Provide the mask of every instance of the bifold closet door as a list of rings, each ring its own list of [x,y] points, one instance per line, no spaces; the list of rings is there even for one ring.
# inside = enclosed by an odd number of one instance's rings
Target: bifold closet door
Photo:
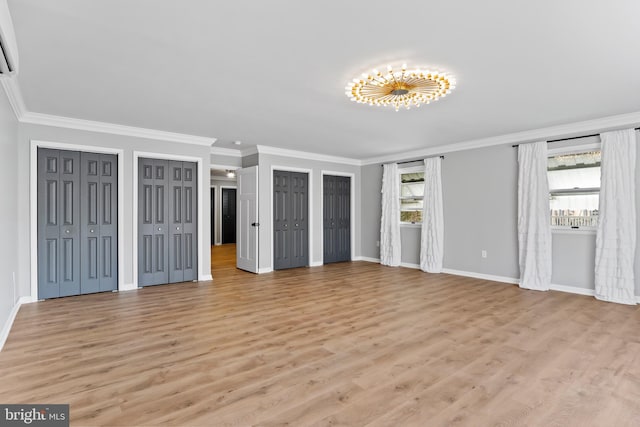
[[[170,188],[169,199],[169,243],[168,247],[169,263],[169,283],[197,280],[197,253],[196,240],[197,226],[196,217],[197,213],[196,192],[196,163],[169,161],[170,179],[169,184]]]
[[[80,188],[81,239],[80,248],[82,261],[81,268],[81,293],[88,293],[117,290],[117,248],[118,244],[117,231],[117,159],[115,155],[89,153],[81,153]]]
[[[196,178],[196,163],[140,158],[138,172],[139,205],[138,260],[138,281],[140,286],[153,285],[197,280],[197,204],[196,195],[197,189]]]
[[[308,174],[304,173],[284,171],[274,171],[273,181],[274,185],[274,209],[273,213],[274,231],[274,269],[282,269],[300,267],[309,265],[308,244]]]
[[[37,206],[38,220],[38,298],[43,299],[113,290],[117,289],[117,226],[117,157],[113,155],[38,148]]]
[[[347,261],[351,260],[351,241],[350,200],[351,186],[350,177],[324,175],[323,180],[323,258],[324,263]]]

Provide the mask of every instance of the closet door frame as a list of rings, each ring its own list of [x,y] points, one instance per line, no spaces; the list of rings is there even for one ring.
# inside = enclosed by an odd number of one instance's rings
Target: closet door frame
[[[37,140],[30,140],[30,168],[29,172],[30,180],[29,189],[30,207],[29,211],[30,223],[30,278],[31,296],[28,301],[36,301],[40,299],[38,293],[38,277],[37,204],[37,166],[38,148],[85,152],[116,155],[118,167],[117,180],[118,193],[117,197],[118,235],[118,291],[130,289],[124,282],[124,157],[124,150],[100,146],[72,144],[51,141]]]
[[[131,261],[133,268],[133,284],[130,289],[134,289],[139,287],[138,280],[138,189],[138,168],[139,158],[143,158],[180,161],[196,163],[197,167],[197,175],[196,179],[197,187],[197,204],[196,208],[197,216],[197,232],[198,240],[196,244],[198,257],[196,269],[198,281],[208,280],[212,280],[211,273],[203,274],[200,268],[204,259],[210,259],[209,253],[205,256],[202,241],[204,235],[203,216],[209,221],[209,214],[210,209],[204,209],[205,191],[210,191],[210,186],[207,182],[203,187],[203,169],[202,158],[197,157],[149,152],[133,151],[133,216],[133,257]]]
[[[320,212],[322,217],[320,221],[323,225],[324,217],[324,175],[348,177],[350,178],[350,215],[351,219],[350,228],[350,242],[351,260],[354,261],[355,247],[355,199],[355,174],[353,173],[342,172],[325,170],[321,170],[320,191],[321,196],[320,199]],[[321,247],[320,252],[324,257],[324,239],[321,239],[320,245]]]
[[[275,233],[273,225],[274,200],[274,171],[300,172],[308,175],[307,187],[308,195],[308,243],[309,267],[322,265],[322,262],[315,262],[313,249],[314,239],[314,220],[313,216],[314,210],[314,204],[313,169],[292,167],[288,166],[271,165],[270,170],[270,195],[269,218],[268,225],[270,228],[270,234],[271,238],[269,245],[271,254],[270,258],[271,262],[270,268],[266,271],[273,271],[275,263],[275,254],[274,249]]]

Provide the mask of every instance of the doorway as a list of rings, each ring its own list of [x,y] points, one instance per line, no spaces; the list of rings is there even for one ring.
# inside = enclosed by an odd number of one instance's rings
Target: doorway
[[[222,199],[221,203],[222,213],[222,224],[221,243],[223,244],[236,243],[236,188],[229,188],[221,187]]]

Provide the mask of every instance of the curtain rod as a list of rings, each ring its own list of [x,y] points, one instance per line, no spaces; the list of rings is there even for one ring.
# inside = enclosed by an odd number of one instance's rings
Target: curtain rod
[[[411,160],[399,162],[396,163],[399,164],[403,164],[415,162],[418,162],[428,158],[433,158],[438,157],[442,159],[446,158],[445,157],[444,155],[439,155],[441,156],[434,156],[426,157],[423,159]],[[383,166],[383,164],[380,165]]]
[[[592,134],[588,135],[578,136],[563,138],[546,141],[548,143],[550,143],[564,141],[576,139],[586,138],[591,137],[598,136],[601,134]],[[521,144],[515,144],[511,147],[515,148],[519,146]],[[640,127],[633,129],[637,131],[640,130]]]

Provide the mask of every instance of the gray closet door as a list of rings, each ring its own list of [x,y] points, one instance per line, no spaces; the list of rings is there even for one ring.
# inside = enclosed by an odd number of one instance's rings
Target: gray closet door
[[[38,296],[42,299],[107,291],[117,289],[117,157],[112,155],[48,149],[38,149]]]
[[[308,254],[308,175],[304,173],[281,171],[274,171],[274,210],[273,214],[274,222],[274,269],[284,269],[305,266],[309,265]]]
[[[170,178],[169,183],[170,188],[169,199],[169,246],[168,250],[169,258],[169,283],[197,280],[197,253],[196,240],[197,226],[196,217],[197,213],[196,198],[196,163],[169,161]]]
[[[38,224],[38,297],[42,299],[80,294],[80,214],[79,195],[80,187],[80,152],[73,152],[38,148],[37,206]]]
[[[334,176],[324,175],[323,180],[323,256],[324,263],[347,261],[351,260],[350,198],[351,188],[350,177]]]
[[[80,209],[81,224],[80,231],[80,248],[82,261],[81,268],[81,294],[116,290],[117,288],[117,169],[117,159],[115,155],[88,153],[80,153],[80,198],[81,202]]]
[[[197,280],[197,185],[196,181],[197,171],[195,163],[139,158],[139,202],[138,276],[139,286],[154,285]]]
[[[138,230],[138,281],[140,286],[160,284],[165,284],[169,282],[168,254],[168,171],[168,161],[164,160],[146,159],[140,158],[138,172],[139,223]]]

